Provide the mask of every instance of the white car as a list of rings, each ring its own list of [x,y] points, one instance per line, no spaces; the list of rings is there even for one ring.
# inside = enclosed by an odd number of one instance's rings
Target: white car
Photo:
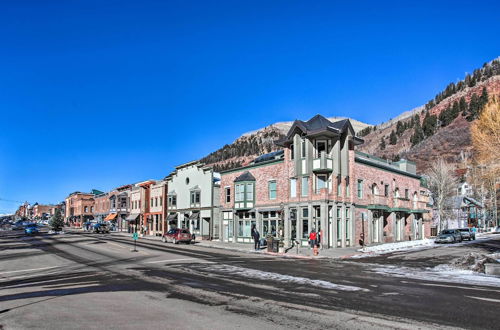
[[[491,232],[495,234],[500,234],[500,226],[499,226],[492,228]]]

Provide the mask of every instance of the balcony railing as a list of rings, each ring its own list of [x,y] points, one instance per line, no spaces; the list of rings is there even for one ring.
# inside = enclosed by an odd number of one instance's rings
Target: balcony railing
[[[320,157],[318,158],[313,159],[313,172],[319,173],[330,172],[333,170],[333,159],[327,156],[325,152],[321,152]]]

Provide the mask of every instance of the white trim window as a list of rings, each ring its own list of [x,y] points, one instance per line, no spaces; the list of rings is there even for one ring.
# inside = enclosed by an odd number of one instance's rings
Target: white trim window
[[[293,198],[297,197],[297,179],[295,178],[291,178],[290,181],[290,197]]]
[[[301,186],[301,196],[306,197],[308,196],[309,182],[308,177],[302,177]]]
[[[277,184],[275,180],[268,182],[268,189],[269,199],[271,200],[275,200],[277,197]]]
[[[245,200],[248,201],[253,201],[254,191],[254,183],[247,183],[246,186],[246,196]]]
[[[327,188],[327,175],[322,174],[318,174],[316,177],[316,192],[319,193],[321,189],[326,188]]]
[[[244,199],[244,184],[236,184],[235,187],[235,201],[238,202],[242,202]]]

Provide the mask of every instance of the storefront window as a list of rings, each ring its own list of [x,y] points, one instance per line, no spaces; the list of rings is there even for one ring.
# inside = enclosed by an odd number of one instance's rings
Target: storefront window
[[[308,208],[302,208],[302,237],[306,239],[308,238],[309,234],[309,229]]]

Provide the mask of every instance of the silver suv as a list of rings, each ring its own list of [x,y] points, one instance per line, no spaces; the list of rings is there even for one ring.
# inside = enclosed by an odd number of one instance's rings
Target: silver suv
[[[475,240],[476,238],[475,233],[472,228],[461,228],[457,230],[459,230],[463,240],[467,239],[468,240]]]
[[[453,243],[460,242],[462,241],[462,237],[459,230],[457,229],[446,229],[441,231],[441,232],[435,240],[435,243]]]

